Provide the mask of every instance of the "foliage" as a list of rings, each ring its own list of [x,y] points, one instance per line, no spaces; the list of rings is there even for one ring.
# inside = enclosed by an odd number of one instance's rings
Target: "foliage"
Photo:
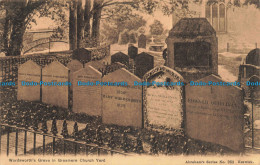
[[[153,24],[150,25],[150,33],[153,35],[161,35],[163,32],[164,31],[163,26],[161,22],[157,20],[155,20]]]
[[[126,40],[128,44],[128,42],[127,36],[126,32],[130,32],[131,30],[136,31],[141,27],[145,26],[146,25],[146,21],[142,17],[137,14],[134,14],[132,9],[128,6],[124,5],[115,5],[117,6],[113,6],[113,8],[108,8],[104,9],[103,16],[103,21],[101,33],[104,37],[104,41],[108,41],[112,43],[117,43],[118,41],[121,43],[125,43]],[[125,41],[119,41],[120,35],[120,33]]]

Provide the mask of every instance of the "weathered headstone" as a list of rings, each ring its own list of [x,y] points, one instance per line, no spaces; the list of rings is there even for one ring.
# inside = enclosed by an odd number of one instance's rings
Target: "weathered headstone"
[[[19,100],[36,101],[40,101],[40,84],[39,84],[41,80],[41,67],[34,62],[30,60],[20,66],[18,70],[18,86],[17,99]]]
[[[101,106],[102,102],[101,97],[101,85],[97,83],[100,82],[101,84],[101,78],[102,74],[94,68],[93,67],[88,65],[84,68],[74,73],[73,84],[75,84],[73,90],[73,111],[76,113],[85,113],[92,116],[101,116]]]
[[[79,61],[77,60],[74,60],[70,61],[67,65],[68,69],[69,67],[70,72],[69,76],[69,80],[72,84],[72,87],[71,85],[70,90],[72,90],[74,85],[73,84],[73,73],[83,68],[83,64]]]
[[[135,58],[138,54],[138,48],[134,46],[129,46],[128,49],[128,55],[131,59],[135,59]]]
[[[77,60],[86,62],[91,61],[92,56],[91,53],[92,53],[91,51],[86,49],[87,48],[80,48],[75,50],[74,49],[72,57],[73,59],[77,59]]]
[[[143,34],[141,34],[138,39],[138,48],[142,48],[146,49],[146,36]]]
[[[151,85],[147,84],[143,86],[143,94],[144,122],[144,126],[163,130],[177,130],[182,129],[183,117],[183,80],[182,76],[175,71],[167,67],[163,66],[161,67],[157,67],[145,74],[143,78],[144,82],[151,83]]]
[[[111,56],[111,63],[119,62],[126,65],[127,67],[129,64],[129,56],[121,52],[119,52]]]
[[[193,81],[204,77],[213,74],[218,74],[218,41],[215,30],[207,20],[206,18],[181,18],[173,27],[170,31],[168,36],[166,40],[167,46],[167,57],[166,66],[167,66],[179,72],[184,77],[185,81]]]
[[[101,62],[103,61],[98,61],[100,60],[96,61],[91,61],[87,63],[84,64],[85,68],[87,66],[91,66],[97,70],[101,69],[101,70],[105,68],[106,65]]]
[[[140,54],[135,58],[135,73],[138,77],[142,78],[144,75],[146,73],[150,70],[154,68],[154,57],[144,52]]]
[[[115,71],[103,77],[103,82],[111,85],[102,86],[102,101],[103,99],[102,108],[103,113],[102,116],[102,122],[108,124],[114,124],[122,126],[127,126],[142,127],[142,86],[134,86],[134,81],[142,81],[136,76],[125,69],[121,67],[121,69]]]
[[[56,61],[53,62],[42,69],[42,80],[44,83],[42,86],[42,101],[45,103],[54,105],[66,108],[68,108],[68,97],[69,83],[70,85],[69,78],[69,69],[60,63]]]
[[[185,87],[186,99],[186,120],[185,124],[186,128],[186,132],[189,137],[203,141],[210,142],[222,145],[230,148],[235,151],[242,151],[244,147],[244,140],[243,125],[244,121],[243,112],[243,96],[242,91],[239,87],[233,86],[228,86],[224,85],[223,80],[215,75],[211,75],[196,81],[199,85],[199,83],[203,85],[199,86],[194,86],[190,83]],[[210,82],[214,83],[210,85],[204,85],[201,83],[208,83]],[[216,85],[215,83],[222,83],[222,85]]]

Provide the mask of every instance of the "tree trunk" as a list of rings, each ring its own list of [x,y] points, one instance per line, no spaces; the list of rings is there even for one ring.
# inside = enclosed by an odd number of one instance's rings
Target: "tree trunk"
[[[84,12],[82,4],[82,0],[78,0],[77,7],[77,48],[79,48],[83,46],[82,43],[84,42],[82,42],[84,38]]]
[[[12,31],[10,39],[10,44],[7,52],[7,56],[19,56],[21,55],[21,51],[23,47],[23,38],[26,28],[25,24],[25,20],[22,18],[17,18],[12,21]]]
[[[70,8],[69,25],[69,36],[70,50],[75,50],[77,47],[77,2],[74,0],[70,2]]]
[[[6,14],[4,26],[3,38],[4,40],[4,50],[7,54],[8,51],[10,39],[11,27],[11,22],[9,14],[8,9],[6,9]]]
[[[85,0],[85,8],[84,19],[85,27],[84,31],[85,31],[84,33],[86,41],[88,38],[89,40],[90,32],[90,21],[91,17],[90,13],[91,5],[91,0]]]
[[[100,45],[99,41],[100,33],[100,23],[101,17],[102,7],[101,7],[104,0],[94,0],[93,10],[94,10],[93,16],[92,31],[92,37],[94,46],[98,46]]]

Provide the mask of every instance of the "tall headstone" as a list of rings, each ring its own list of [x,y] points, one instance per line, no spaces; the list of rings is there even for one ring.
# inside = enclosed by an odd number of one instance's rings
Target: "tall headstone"
[[[102,108],[103,113],[102,116],[102,122],[106,124],[114,124],[122,126],[142,127],[142,86],[134,86],[134,81],[141,82],[141,80],[136,76],[125,69],[121,68],[103,77],[103,83],[108,84],[102,86],[102,101],[103,99]]]
[[[117,52],[119,53],[115,53],[115,54],[111,56],[111,63],[119,62],[126,65],[127,67],[129,64],[129,56],[121,52]]]
[[[135,59],[135,58],[138,54],[138,48],[132,45],[133,46],[129,46],[128,49],[128,55],[131,59]]]
[[[218,41],[215,30],[207,20],[206,18],[183,18],[177,22],[171,30],[170,29],[169,35],[166,40],[167,46],[167,58],[166,65],[182,74],[186,82],[199,79],[212,74],[218,74]]]
[[[31,60],[30,60],[25,63],[21,65],[20,66],[18,70],[18,86],[17,99],[19,100],[36,101],[40,101],[40,84],[39,84],[41,80],[41,67]]]
[[[69,76],[69,80],[72,84],[72,87],[71,85],[70,90],[72,90],[74,85],[73,84],[74,84],[73,81],[73,73],[83,68],[83,64],[79,61],[77,60],[74,60],[70,61],[67,65],[68,69],[69,67],[70,72]]]
[[[164,66],[160,67],[156,67],[152,70],[145,74],[143,78],[144,82],[150,83],[143,86],[143,99],[144,121],[144,126],[146,127],[170,131],[175,130],[179,130],[183,128],[182,124],[183,122],[183,103],[184,105],[183,96],[183,79],[181,75],[172,69]]]
[[[140,54],[135,58],[135,73],[138,77],[142,78],[144,75],[146,73],[150,70],[154,68],[154,57],[144,52]]]
[[[138,48],[142,48],[146,49],[146,40],[147,40],[145,35],[143,34],[141,34],[138,39]]]
[[[243,130],[244,124],[243,96],[241,88],[237,87],[238,86],[225,85],[226,83],[220,78],[214,75],[211,75],[196,81],[197,84],[202,84],[201,86],[195,86],[190,83],[185,87],[186,101],[186,120],[185,124],[186,128],[186,132],[189,137],[203,141],[210,142],[222,145],[230,148],[235,151],[242,151],[244,147],[244,134]],[[215,83],[213,84],[203,84],[201,83]],[[223,85],[215,85],[218,83]]]
[[[76,113],[84,113],[93,116],[101,116],[101,107],[102,103],[101,96],[101,86],[100,84],[102,80],[101,81],[102,74],[94,68],[91,66],[87,65],[82,69],[74,73],[73,84],[75,84],[73,90],[73,111]]]
[[[69,86],[70,82],[69,81],[69,69],[60,63],[56,61],[53,62],[42,69],[42,80],[44,83],[42,86],[42,101],[45,103],[54,105],[66,108],[68,108],[68,102]]]

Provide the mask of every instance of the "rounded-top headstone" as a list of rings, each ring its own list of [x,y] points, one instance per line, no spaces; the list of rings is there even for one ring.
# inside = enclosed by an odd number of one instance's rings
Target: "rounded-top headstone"
[[[111,56],[111,63],[119,62],[128,66],[129,64],[129,56],[121,52],[117,52],[119,53],[115,53],[115,54]]]
[[[246,59],[246,64],[251,64],[256,66],[260,66],[260,49],[258,48],[255,49],[250,51],[247,56]]]

